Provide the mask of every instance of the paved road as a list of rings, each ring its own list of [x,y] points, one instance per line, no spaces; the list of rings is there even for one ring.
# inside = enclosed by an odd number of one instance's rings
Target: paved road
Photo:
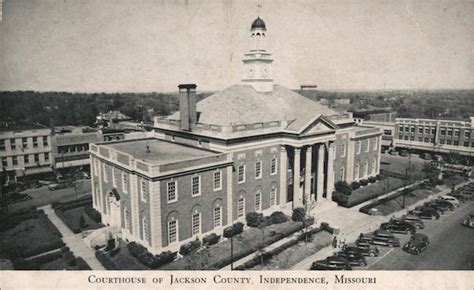
[[[474,202],[470,202],[462,205],[454,211],[445,213],[438,221],[424,220],[426,227],[420,232],[428,236],[430,240],[430,244],[427,249],[419,255],[413,255],[405,252],[400,248],[393,248],[379,247],[381,253],[378,258],[368,258],[369,266],[360,270],[376,270],[474,270],[474,229],[464,227],[460,223],[470,212],[474,211]],[[403,244],[408,241],[410,235],[397,234]]]
[[[32,206],[38,207],[50,204],[55,201],[62,201],[74,198],[80,195],[86,194],[91,192],[91,179],[85,179],[81,180],[78,180],[77,192],[75,192],[74,188],[68,188],[50,191],[47,186],[43,186],[39,188],[25,190],[21,193],[27,193],[33,198],[30,200],[24,201],[12,204],[9,205],[9,212],[12,213],[21,209],[28,208]]]

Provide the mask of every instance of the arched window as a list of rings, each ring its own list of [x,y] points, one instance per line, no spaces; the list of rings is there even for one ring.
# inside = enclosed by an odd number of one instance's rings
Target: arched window
[[[124,207],[124,223],[125,229],[128,229],[126,230],[131,231],[131,222],[128,208],[126,207]]]
[[[245,197],[241,196],[240,196],[237,203],[237,217],[239,218],[244,216],[245,214]]]
[[[257,191],[255,195],[255,211],[258,212],[262,210],[262,195],[261,191]]]
[[[275,185],[274,184],[271,188],[270,195],[270,206],[275,206],[277,203],[277,189]]]
[[[142,228],[143,240],[150,242],[150,233],[149,228],[148,221],[145,215],[145,212],[142,211]]]

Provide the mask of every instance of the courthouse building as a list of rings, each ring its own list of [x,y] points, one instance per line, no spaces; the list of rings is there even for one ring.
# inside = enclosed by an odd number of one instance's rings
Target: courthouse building
[[[272,71],[272,54],[265,49],[266,27],[262,19],[258,18],[251,24],[250,37],[252,47],[243,57],[244,75],[240,84],[235,84],[196,103],[196,84],[179,85],[180,110],[171,116],[154,118],[154,132],[148,132],[145,139],[94,144],[90,146],[94,209],[101,211],[104,223],[120,227],[123,238],[141,243],[154,253],[166,250],[177,250],[182,243],[212,232],[221,233],[223,228],[238,220],[244,220],[247,212],[268,212],[305,206],[333,206],[332,197],[335,182],[342,180],[350,182],[379,174],[381,129],[356,127],[351,113],[338,113],[289,89],[274,83]]]

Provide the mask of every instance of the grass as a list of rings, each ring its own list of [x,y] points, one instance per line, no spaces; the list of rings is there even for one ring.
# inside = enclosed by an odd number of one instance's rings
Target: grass
[[[121,240],[120,242],[119,251],[113,255],[110,254],[110,253],[105,256],[107,259],[115,265],[117,269],[122,270],[147,270],[148,268],[138,261],[138,259],[133,256],[128,250],[127,247],[127,243]]]
[[[285,250],[279,254],[273,257],[269,260],[263,265],[258,265],[250,270],[276,270],[283,269],[283,270],[291,268],[294,265],[303,260],[307,257],[319,251],[329,245],[330,245],[332,239],[332,235],[325,231],[321,231],[313,235],[313,240],[306,244],[303,240],[296,245],[289,248]]]
[[[101,224],[96,222],[92,219],[85,212],[85,206],[81,206],[76,208],[75,208],[64,211],[60,214],[58,216],[68,227],[72,231],[74,232],[100,228],[104,226]],[[79,223],[81,215],[84,219],[85,223],[84,227],[80,228]]]
[[[385,216],[392,214],[403,209],[402,204],[403,206],[403,197],[401,196],[374,207],[379,213]],[[424,199],[433,194],[440,192],[440,189],[434,188],[436,189],[417,189],[413,191],[405,196],[405,208],[419,201],[420,200]]]
[[[219,269],[230,263],[230,241],[224,237],[223,241],[215,245],[205,248],[198,252],[174,261],[159,268],[161,270],[204,270]],[[236,236],[233,240],[233,247],[234,261],[246,256],[256,251],[262,245],[266,245],[269,240],[273,239],[275,235],[281,235],[296,231],[301,227],[301,223],[289,222],[269,226],[263,229],[263,237],[261,229],[249,228],[242,233],[240,241]],[[276,234],[274,235],[270,234],[273,230]]]
[[[360,203],[359,201],[365,201],[371,198],[374,198],[390,192],[394,190],[403,186],[404,185],[404,181],[400,179],[392,177],[387,177],[383,179],[371,184],[358,188],[360,189],[354,190],[348,199],[348,205],[356,205]]]
[[[5,232],[0,232],[0,240],[2,246],[0,252],[3,252],[10,255],[13,251],[18,251],[21,253],[34,251],[39,248],[39,246],[61,240],[61,236],[59,232],[52,222],[43,214],[39,214],[37,218],[28,219],[23,221],[14,228]]]

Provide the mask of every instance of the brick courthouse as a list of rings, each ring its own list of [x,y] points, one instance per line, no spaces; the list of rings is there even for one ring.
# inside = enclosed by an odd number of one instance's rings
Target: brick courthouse
[[[143,139],[98,144],[90,146],[94,207],[102,213],[104,223],[120,227],[123,238],[143,244],[153,253],[177,249],[182,243],[212,232],[219,233],[234,221],[245,219],[245,214],[251,212],[267,212],[304,206],[315,200],[316,207],[333,205],[331,200],[335,182],[342,180],[350,182],[379,174],[381,130],[377,128],[362,128],[355,126],[352,115],[338,113],[287,88],[274,84],[272,73],[272,56],[265,48],[266,29],[264,21],[258,18],[250,26],[252,49],[243,56],[244,72],[242,83],[231,86],[196,103],[196,84],[179,85],[180,110],[172,116],[155,118],[153,132]]]

